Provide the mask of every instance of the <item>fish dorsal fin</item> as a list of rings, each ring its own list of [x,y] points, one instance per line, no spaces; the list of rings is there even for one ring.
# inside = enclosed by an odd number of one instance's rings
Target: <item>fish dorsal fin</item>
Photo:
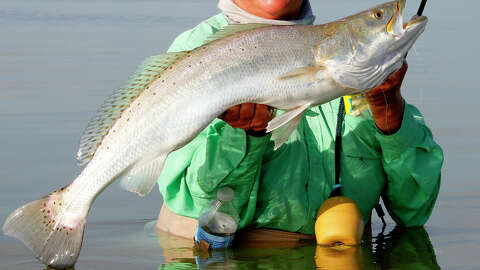
[[[273,25],[267,24],[263,24],[253,23],[251,24],[234,24],[228,25],[224,27],[220,30],[210,36],[206,39],[205,44],[212,42],[216,40],[224,38],[239,33],[255,29],[272,26]]]
[[[143,91],[151,83],[168,67],[186,55],[189,52],[176,52],[172,53],[161,54],[149,57],[141,63],[134,75],[126,82],[125,86],[117,90],[108,98],[104,102],[95,115],[90,121],[81,137],[76,157],[80,166],[90,161],[98,146],[104,137],[122,113]]]

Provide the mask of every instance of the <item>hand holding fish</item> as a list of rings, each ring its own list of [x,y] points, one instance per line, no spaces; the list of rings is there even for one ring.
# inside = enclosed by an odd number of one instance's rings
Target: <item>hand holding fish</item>
[[[366,98],[372,112],[373,117],[378,128],[386,134],[394,134],[401,126],[405,103],[401,94],[400,89],[408,67],[406,60],[400,69],[392,74],[380,85],[365,93]],[[258,134],[265,130],[269,121],[273,119],[273,108],[262,104],[249,103],[239,104],[228,109],[220,118],[226,122],[232,127],[245,129],[246,131],[258,136]],[[266,133],[261,134],[266,135]]]
[[[408,68],[407,62],[405,61],[400,69],[391,75],[380,85],[365,93],[366,99],[369,104],[372,115],[378,128],[388,135],[394,133],[400,129],[402,122],[405,102],[401,95],[400,89],[405,75]]]
[[[261,104],[249,103],[244,103],[232,107],[227,110],[220,118],[226,122],[231,126],[235,128],[240,128],[245,130],[255,136],[262,135],[260,134],[266,135],[265,131],[267,126],[268,122],[273,119],[274,114],[273,108],[266,105]]]

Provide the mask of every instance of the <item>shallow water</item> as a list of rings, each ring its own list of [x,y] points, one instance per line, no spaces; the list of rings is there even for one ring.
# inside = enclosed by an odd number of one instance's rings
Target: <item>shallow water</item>
[[[78,139],[92,114],[107,96],[122,84],[145,57],[165,51],[176,35],[217,12],[215,0],[163,1],[143,0],[57,1],[2,0],[0,7],[0,223],[15,208],[69,183],[80,171],[74,160]],[[427,264],[426,269],[436,269],[436,264],[443,269],[477,269],[480,262],[478,251],[480,244],[480,188],[475,168],[480,161],[480,140],[477,115],[479,94],[477,90],[480,78],[477,74],[479,36],[474,19],[480,4],[474,1],[461,0],[457,1],[429,1],[425,13],[430,19],[429,26],[408,57],[410,68],[402,90],[407,101],[419,107],[445,153],[441,192],[435,209],[424,231],[396,231],[384,241],[374,239],[373,250],[365,244],[361,249],[362,264],[365,269],[405,269],[412,262],[411,270]],[[172,248],[159,245],[162,238],[144,228],[148,221],[155,218],[161,205],[161,196],[155,191],[143,199],[121,190],[114,184],[99,197],[90,213],[83,248],[76,269],[116,269],[197,268],[189,243]],[[287,250],[259,250],[242,249],[229,252],[223,262],[210,263],[207,268],[253,269],[260,268],[315,268],[315,246]],[[15,239],[0,235],[0,269],[44,269],[24,246]],[[312,1],[318,24],[354,13],[382,1]],[[409,14],[413,14],[418,3],[410,0],[407,7]],[[374,236],[380,231],[379,220],[374,219]],[[388,231],[393,230],[394,224],[390,219]]]

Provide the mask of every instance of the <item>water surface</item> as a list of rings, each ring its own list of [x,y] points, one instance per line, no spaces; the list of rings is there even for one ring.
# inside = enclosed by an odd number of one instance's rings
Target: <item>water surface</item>
[[[90,117],[113,90],[121,86],[144,58],[165,51],[178,34],[218,12],[215,0],[162,1],[144,0],[55,1],[2,0],[0,7],[0,223],[15,208],[42,196],[70,182],[80,171],[74,159],[78,140]],[[419,107],[445,153],[441,192],[435,209],[423,232],[394,232],[396,236],[383,239],[395,239],[382,246],[382,237],[375,239],[372,247],[362,246],[363,267],[407,269],[408,259],[418,258],[418,263],[446,269],[477,269],[480,262],[478,251],[480,244],[480,186],[475,168],[480,162],[480,140],[478,123],[479,77],[477,73],[479,36],[475,20],[480,3],[473,1],[429,1],[425,13],[430,19],[427,29],[408,58],[410,66],[402,91],[407,101]],[[196,267],[194,253],[179,255],[160,245],[160,237],[144,228],[148,221],[155,219],[163,201],[156,190],[144,198],[122,191],[115,183],[99,197],[90,213],[83,248],[76,269],[153,269],[165,267]],[[256,258],[257,251],[235,250],[224,256],[224,262],[215,262],[205,267],[230,268],[275,268],[299,265],[305,268],[315,268],[315,245],[295,249],[266,251]],[[43,269],[27,249],[15,239],[0,235],[0,269]],[[382,1],[331,1],[311,1],[320,24],[367,8]],[[410,0],[406,10],[413,15],[419,2]],[[374,219],[374,236],[380,231],[379,220]],[[172,250],[190,250],[187,243]],[[392,258],[406,258],[399,264],[394,264]],[[413,241],[418,234],[423,235],[420,242]],[[395,224],[389,219],[389,232]]]

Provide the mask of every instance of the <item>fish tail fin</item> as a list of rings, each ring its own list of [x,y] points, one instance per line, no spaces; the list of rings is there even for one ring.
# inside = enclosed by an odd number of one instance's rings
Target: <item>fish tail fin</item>
[[[33,251],[35,255],[40,261],[49,266],[60,269],[69,268],[74,265],[79,255],[82,244],[84,230],[89,207],[85,207],[75,208],[67,204],[64,200],[64,193],[68,191],[68,186],[43,198],[29,203],[15,210],[6,220],[2,230],[5,234],[16,238],[20,240]]]

